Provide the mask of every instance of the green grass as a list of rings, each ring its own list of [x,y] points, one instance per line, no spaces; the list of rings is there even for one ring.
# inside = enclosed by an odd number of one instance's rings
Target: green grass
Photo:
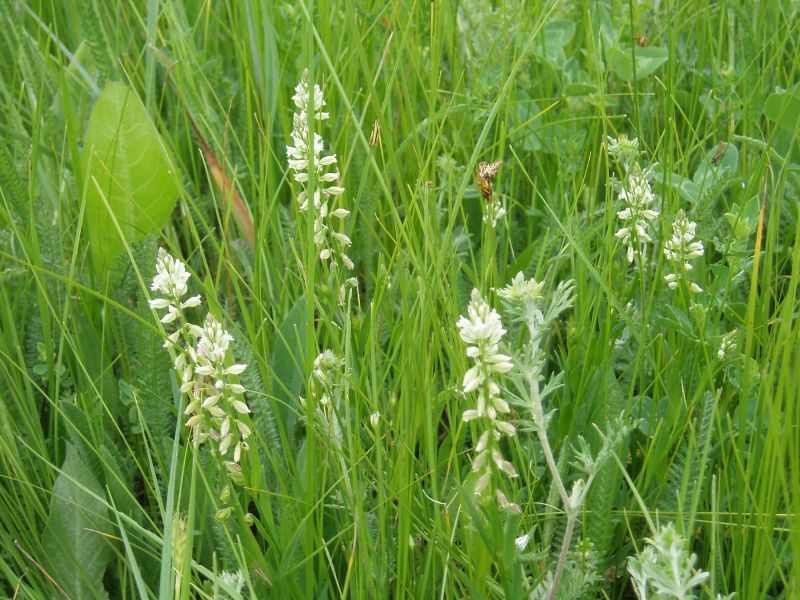
[[[237,2],[90,0],[69,3],[26,0],[0,3],[0,415],[0,597],[167,598],[175,595],[175,572],[183,571],[179,597],[228,598],[214,574],[242,570],[245,597],[437,598],[528,597],[556,562],[567,519],[535,433],[523,430],[502,445],[520,477],[504,486],[523,513],[513,517],[476,501],[468,485],[477,428],[460,417],[476,400],[461,389],[470,362],[456,325],[475,286],[500,310],[497,293],[520,269],[553,291],[561,280],[574,279],[577,302],[557,320],[547,341],[545,374],[564,373],[563,385],[545,400],[550,444],[568,487],[578,476],[572,449],[583,435],[596,453],[602,443],[597,432],[622,414],[633,427],[598,473],[577,521],[567,575],[597,574],[582,594],[590,598],[634,598],[625,561],[642,549],[654,523],[674,522],[709,575],[696,597],[796,599],[800,594],[800,318],[800,159],[796,108],[800,103],[800,16],[795,2],[579,0],[574,2],[368,1]],[[230,360],[249,364],[243,375],[254,433],[243,463],[245,485],[231,484],[208,446],[191,446],[162,325],[146,304],[159,246],[188,264],[190,294],[203,294],[205,306],[189,314],[198,323],[209,309],[233,335]],[[170,218],[138,236],[125,229],[119,213],[109,221],[106,236],[126,233],[105,269],[96,269],[102,237],[90,232],[100,193],[87,173],[85,140],[91,109],[106,84],[123,81],[141,99],[172,162],[178,197]],[[331,118],[314,126],[338,158],[348,217],[342,220],[359,287],[338,307],[339,275],[317,260],[311,218],[299,212],[285,151],[292,125],[294,87],[305,69],[322,86]],[[630,266],[620,239],[614,162],[606,151],[606,136],[638,138],[657,198],[653,246]],[[704,292],[669,291],[662,277],[671,271],[661,250],[678,209],[686,210],[707,250],[691,273]],[[343,358],[336,385],[341,441],[331,436],[313,410],[311,379],[316,356],[326,348]],[[474,184],[477,164],[502,159],[494,190],[509,212],[495,230],[481,222],[485,203]],[[255,243],[250,247],[236,205],[218,177],[228,177],[252,220]],[[722,362],[716,355],[723,335],[737,330],[737,350]],[[183,554],[176,550],[180,518],[187,525]],[[531,544],[520,554],[513,540],[528,532]],[[380,144],[369,145],[374,122],[380,125]],[[515,405],[512,421],[532,418]]]

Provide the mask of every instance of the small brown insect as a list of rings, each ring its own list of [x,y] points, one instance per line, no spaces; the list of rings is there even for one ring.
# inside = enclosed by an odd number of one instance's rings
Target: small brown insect
[[[477,168],[476,184],[486,202],[491,202],[492,193],[493,191],[493,182],[501,165],[501,161],[498,160],[490,164],[484,161],[479,164]]]
[[[639,46],[643,48],[645,48],[649,46],[649,41],[647,37],[643,35],[639,35],[641,36],[635,36],[634,39],[635,43]]]
[[[718,146],[714,156],[711,161],[714,166],[719,166],[721,160],[725,153],[727,149],[727,145],[725,142],[721,141]]]
[[[373,124],[369,139],[369,143],[370,147],[374,148],[378,146],[381,138],[380,133],[380,122],[376,119]]]

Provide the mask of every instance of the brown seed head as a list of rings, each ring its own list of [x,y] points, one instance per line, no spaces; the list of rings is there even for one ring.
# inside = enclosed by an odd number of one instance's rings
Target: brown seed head
[[[477,168],[476,184],[482,195],[487,202],[490,202],[493,190],[493,182],[498,172],[502,162],[498,160],[490,164],[484,161],[479,164]]]

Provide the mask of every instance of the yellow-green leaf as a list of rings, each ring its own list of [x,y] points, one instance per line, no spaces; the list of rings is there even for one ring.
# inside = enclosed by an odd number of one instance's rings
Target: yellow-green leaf
[[[84,142],[83,164],[87,187],[86,210],[86,221],[95,273],[103,272],[110,265],[110,261],[124,248],[124,240],[131,242],[158,231],[165,223],[175,204],[179,187],[173,164],[166,152],[160,136],[138,96],[122,83],[111,83],[104,89],[92,109]]]

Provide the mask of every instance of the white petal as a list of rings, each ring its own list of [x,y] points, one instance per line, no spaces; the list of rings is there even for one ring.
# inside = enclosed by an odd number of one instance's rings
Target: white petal
[[[202,302],[201,295],[197,295],[191,297],[181,304],[181,308],[188,308],[200,306]]]
[[[514,436],[516,432],[514,425],[505,421],[495,421],[494,424],[498,431],[503,433],[510,437]]]
[[[479,418],[481,416],[477,410],[471,409],[465,411],[462,416],[463,421],[466,422]]]
[[[247,414],[251,412],[248,406],[243,402],[239,400],[232,401],[233,408],[240,414]]]
[[[151,309],[162,309],[167,308],[171,304],[169,300],[158,298],[149,301],[149,305]]]

